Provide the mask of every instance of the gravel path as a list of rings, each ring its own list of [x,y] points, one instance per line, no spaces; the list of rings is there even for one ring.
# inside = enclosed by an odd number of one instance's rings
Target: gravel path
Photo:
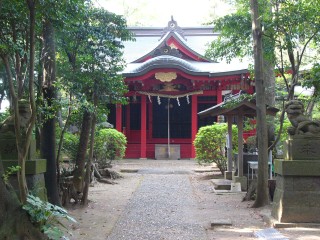
[[[158,168],[140,169],[139,173],[143,175],[141,183],[128,204],[123,214],[107,239],[112,240],[118,240],[122,239],[129,240],[180,240],[203,240],[207,239],[205,229],[199,223],[196,216],[197,204],[193,197],[192,189],[189,178],[189,174],[190,170],[177,169],[177,170]]]

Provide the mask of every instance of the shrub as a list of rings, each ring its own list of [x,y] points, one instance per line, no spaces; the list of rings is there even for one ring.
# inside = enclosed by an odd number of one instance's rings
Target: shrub
[[[223,174],[227,167],[227,160],[225,146],[226,148],[226,140],[228,129],[226,122],[221,124],[214,124],[210,126],[201,127],[198,132],[195,139],[193,144],[194,144],[196,152],[196,159],[199,164],[204,163],[216,163],[218,167]],[[238,139],[236,126],[232,127],[233,136],[232,140],[233,144],[233,152],[237,151],[237,139]]]
[[[73,162],[76,158],[77,153],[78,149],[79,141],[79,136],[71,133],[69,132],[65,132],[64,135],[63,151]]]
[[[94,151],[95,156],[97,161],[100,166],[104,166],[111,163],[111,161],[117,159],[121,159],[124,157],[126,148],[127,141],[125,135],[115,129],[103,129],[98,131],[95,138]]]

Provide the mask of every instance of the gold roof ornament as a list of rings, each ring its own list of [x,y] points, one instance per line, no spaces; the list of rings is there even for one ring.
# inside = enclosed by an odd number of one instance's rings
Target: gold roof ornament
[[[162,82],[170,82],[175,79],[177,78],[177,73],[175,72],[159,72],[155,73],[155,78],[161,81]]]

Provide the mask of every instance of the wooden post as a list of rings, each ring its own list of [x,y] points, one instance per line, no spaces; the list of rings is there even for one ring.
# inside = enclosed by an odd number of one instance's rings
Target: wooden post
[[[192,143],[191,152],[191,158],[195,158],[196,154],[195,153],[195,149],[193,145],[193,140],[194,142],[197,132],[198,128],[198,124],[197,107],[198,103],[196,95],[192,95],[192,103],[191,119],[192,123],[191,124],[191,145]]]
[[[126,117],[125,115],[126,122],[126,136],[128,140],[130,137],[130,104],[131,106],[130,102],[126,107]]]
[[[117,131],[122,132],[122,105],[120,104],[116,104],[116,130],[119,130]]]
[[[240,114],[238,116],[238,124],[237,122],[238,130],[238,175],[239,177],[243,177],[243,116],[244,115]]]
[[[222,91],[223,90],[219,89],[217,91],[217,104],[218,104],[223,102]]]
[[[228,160],[227,165],[227,171],[225,173],[225,178],[231,180],[232,178],[232,172],[233,168],[232,155],[232,121],[233,117],[232,115],[228,115],[227,118],[228,123],[228,127],[227,146],[227,156]]]

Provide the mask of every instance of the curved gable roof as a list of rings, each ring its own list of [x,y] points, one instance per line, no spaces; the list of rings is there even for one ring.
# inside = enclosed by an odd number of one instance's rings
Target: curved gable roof
[[[201,62],[191,61],[180,58],[174,56],[166,55],[162,55],[147,60],[141,63],[134,63],[128,64],[126,69],[121,73],[126,77],[132,77],[139,76],[143,75],[152,70],[157,69],[177,69],[187,73],[191,75],[206,76],[210,77],[226,75],[227,74],[240,74],[249,72],[247,69],[231,69],[224,64],[211,62]]]
[[[162,37],[154,48],[146,54],[139,58],[133,61],[132,63],[141,63],[159,55],[171,55],[189,60],[204,62],[213,62],[202,55],[190,48],[188,45],[182,28],[178,26],[177,22],[171,16],[171,20],[168,23],[167,27],[164,28],[162,32]]]
[[[182,36],[177,33],[173,31],[167,33],[160,39],[158,44],[149,52],[141,57],[132,62],[133,63],[139,63],[144,62],[156,56],[156,52],[161,50],[161,48],[168,47],[174,45],[177,50],[182,54],[184,58],[191,60],[205,62],[212,62],[212,61],[206,58],[189,47],[186,42],[182,37]]]

